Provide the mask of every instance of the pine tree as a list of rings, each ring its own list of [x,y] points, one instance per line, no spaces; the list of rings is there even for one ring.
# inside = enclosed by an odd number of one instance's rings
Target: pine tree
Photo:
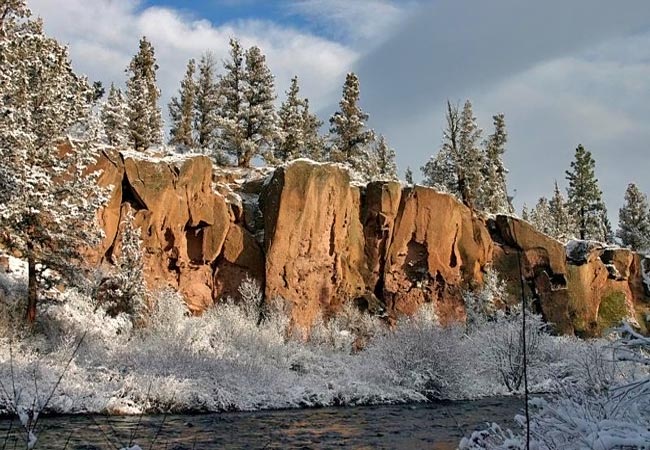
[[[302,118],[304,149],[303,155],[316,161],[322,161],[324,156],[325,142],[319,131],[323,123],[315,114],[311,113],[309,106],[309,100],[304,97],[303,104]]]
[[[580,144],[576,150],[574,160],[571,164],[571,170],[566,171],[566,177],[569,183],[568,191],[568,204],[572,219],[575,223],[576,233],[581,240],[590,239],[604,241],[608,241],[608,223],[605,206],[602,200],[602,193],[598,186],[598,181],[595,176],[595,162],[590,153]]]
[[[622,208],[619,209],[619,227],[615,235],[620,239],[623,246],[628,247],[636,251],[641,251],[650,250],[650,210],[647,196],[641,192],[634,183],[630,183],[627,188],[625,194],[625,202]]]
[[[550,236],[553,236],[552,223],[549,202],[546,197],[541,197],[538,201],[534,209],[529,213],[529,222],[539,231]]]
[[[367,174],[369,169],[368,164],[370,159],[369,148],[374,139],[374,132],[366,128],[366,123],[369,115],[362,111],[359,105],[360,91],[359,80],[356,74],[348,72],[343,88],[342,98],[339,103],[340,111],[335,112],[329,119],[332,144],[330,151],[330,159],[335,162],[339,162],[347,164],[352,168],[362,174]]]
[[[504,114],[493,115],[494,133],[489,136],[486,142],[485,156],[483,196],[481,200],[482,207],[485,211],[493,213],[509,214],[515,212],[509,200],[507,193],[506,175],[508,171],[505,167],[503,161],[503,156],[505,152],[505,145],[507,141],[507,135]]]
[[[216,79],[216,63],[213,55],[208,52],[203,55],[198,65],[198,80],[196,84],[195,114],[194,121],[194,127],[196,131],[196,141],[199,147],[212,153],[214,159],[218,162],[222,162],[223,156],[217,142],[217,137],[219,101],[219,90]]]
[[[414,184],[413,177],[413,173],[410,167],[407,167],[406,171],[405,172],[405,182],[410,185],[412,185]]]
[[[146,150],[151,144],[160,144],[162,140],[162,122],[161,113],[158,103],[160,92],[156,84],[156,72],[158,68],[155,57],[153,46],[144,36],[139,42],[139,51],[132,59],[126,71],[130,75],[127,84],[127,99],[129,107],[129,125],[132,143],[137,150]]]
[[[225,73],[219,78],[219,115],[217,120],[219,137],[218,146],[227,153],[238,158],[241,153],[241,148],[243,144],[245,131],[241,125],[240,120],[243,112],[244,94],[244,53],[240,43],[237,39],[231,38],[230,43],[230,59],[224,61],[224,67]]]
[[[560,240],[564,240],[571,237],[573,228],[570,215],[567,209],[565,200],[556,181],[554,182],[554,192],[552,197],[549,202],[550,226],[550,235]]]
[[[66,152],[57,146],[71,127],[86,121],[92,103],[93,93],[86,79],[73,73],[66,48],[44,34],[41,20],[32,20],[24,1],[10,1],[0,5],[0,124],[0,245],[20,252],[28,261],[28,286],[26,319],[30,322],[35,321],[38,295],[37,263],[58,273],[64,281],[73,282],[83,274],[80,262],[82,249],[100,236],[92,225],[102,196],[97,195],[96,175],[85,175],[86,168],[95,162],[97,151],[90,144],[80,143]]]
[[[127,145],[129,138],[128,107],[125,96],[120,89],[111,84],[106,102],[102,105],[101,114],[101,119],[107,139],[109,145],[119,147]]]
[[[522,207],[521,218],[523,220],[530,223],[530,213],[526,204],[524,203]]]
[[[482,131],[478,126],[473,110],[471,102],[467,99],[461,112],[459,122],[458,161],[457,173],[458,175],[458,189],[462,200],[468,207],[481,206],[476,204],[478,199],[482,198],[483,187],[483,177],[481,169],[484,165],[484,158],[479,145]]]
[[[195,146],[193,134],[194,104],[195,105],[197,87],[194,78],[196,70],[196,62],[191,58],[188,63],[185,76],[181,83],[179,93],[179,97],[172,97],[168,107],[171,120],[170,135],[170,144],[181,145],[191,148]]]
[[[282,135],[282,140],[277,146],[275,152],[275,158],[280,161],[286,161],[303,156],[305,146],[304,135],[305,128],[304,123],[304,102],[299,96],[298,78],[294,76],[291,81],[290,87],[286,94],[287,98],[282,104],[279,111],[279,124]]]
[[[421,168],[424,178],[423,182],[425,186],[430,186],[438,190],[452,194],[460,198],[460,193],[458,183],[460,117],[460,113],[457,105],[452,105],[450,101],[447,102],[446,120],[447,124],[443,134],[443,143],[438,153],[434,156]]]
[[[380,180],[398,180],[397,172],[397,168],[395,160],[395,151],[389,147],[384,136],[380,135],[375,147],[375,156],[376,160],[374,165],[376,168],[376,172],[373,179]]]
[[[278,139],[279,133],[277,125],[278,121],[274,103],[276,96],[274,92],[274,77],[267,65],[265,56],[258,47],[254,46],[246,50],[245,57],[246,68],[245,72],[244,95],[245,107],[240,120],[244,128],[244,140],[237,157],[239,166],[249,167],[254,156],[272,152],[274,142]]]

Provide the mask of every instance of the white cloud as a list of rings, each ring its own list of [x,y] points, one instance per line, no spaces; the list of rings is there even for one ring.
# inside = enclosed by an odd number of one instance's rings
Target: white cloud
[[[406,19],[417,3],[413,0],[400,2],[388,0],[297,0],[287,4],[287,10],[294,13],[310,19],[315,26],[323,28],[327,33],[339,39],[343,39],[363,46],[376,45],[392,33],[397,25]]]
[[[260,20],[239,21],[215,27],[208,21],[186,15],[169,8],[151,7],[142,9],[138,2],[126,0],[67,0],[63,3],[49,0],[30,0],[30,7],[34,13],[44,18],[46,31],[58,39],[69,44],[73,65],[81,72],[88,74],[90,79],[123,84],[125,77],[124,70],[138,46],[138,41],[143,34],[153,43],[159,67],[158,81],[163,93],[161,105],[165,114],[167,101],[176,92],[189,58],[197,58],[206,50],[212,51],[219,61],[227,57],[229,37],[239,37],[245,46],[256,45],[261,47],[275,76],[278,95],[281,99],[294,73],[300,77],[303,94],[309,96],[315,107],[327,104],[331,94],[342,82],[343,76],[358,56],[357,52],[343,45],[291,28]]]

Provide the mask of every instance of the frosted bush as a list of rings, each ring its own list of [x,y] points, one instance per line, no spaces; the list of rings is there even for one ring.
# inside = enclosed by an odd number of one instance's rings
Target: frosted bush
[[[378,370],[394,384],[417,391],[426,399],[441,398],[451,399],[464,397],[464,376],[468,372],[470,360],[458,349],[463,338],[463,331],[457,327],[442,328],[431,322],[411,318],[401,320],[393,331],[380,336],[371,342],[366,351]]]
[[[336,314],[326,321],[319,314],[311,330],[310,337],[310,342],[313,344],[329,347],[334,350],[348,352],[361,349],[371,340],[377,335],[381,333],[385,330],[385,325],[381,323],[379,318],[363,312],[352,302],[348,300]]]
[[[524,357],[531,369],[540,362],[540,344],[545,326],[540,316],[528,314],[526,319],[525,348],[524,344],[524,335],[522,327],[522,317],[520,312],[515,312],[509,315],[486,323],[469,335],[468,339],[474,343],[475,355],[478,366],[500,380],[510,392],[518,391],[522,386],[524,375]]]
[[[473,290],[467,290],[463,292],[463,298],[465,305],[467,317],[466,324],[468,330],[484,325],[488,321],[494,320],[503,315],[502,309],[505,304],[504,299],[506,295],[507,289],[505,281],[500,279],[496,271],[488,269],[484,275],[483,285],[479,289]]]

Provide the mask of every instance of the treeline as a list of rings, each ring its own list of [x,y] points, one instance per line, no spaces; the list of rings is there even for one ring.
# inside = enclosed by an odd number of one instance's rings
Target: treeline
[[[353,73],[347,74],[338,111],[331,115],[329,135],[324,136],[319,133],[323,122],[310,110],[309,100],[301,96],[298,77],[294,76],[280,108],[276,110],[275,79],[260,48],[255,45],[245,50],[238,39],[232,38],[229,55],[220,68],[211,52],[205,52],[197,62],[190,58],[178,91],[169,104],[169,143],[183,150],[194,150],[208,153],[217,164],[250,167],[255,158],[263,158],[269,165],[303,157],[319,161],[341,162],[348,165],[364,179],[397,179],[395,155],[383,136],[378,136],[366,124],[369,116],[359,107],[360,91],[358,77]],[[156,84],[157,65],[153,46],[144,36],[140,41],[139,50],[127,68],[126,93],[111,84],[106,101],[101,104],[101,123],[107,144],[118,146],[130,146],[140,151],[163,142],[163,124],[159,105],[160,91]]]

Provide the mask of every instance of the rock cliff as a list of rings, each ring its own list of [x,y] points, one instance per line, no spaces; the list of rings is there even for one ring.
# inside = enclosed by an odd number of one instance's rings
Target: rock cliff
[[[286,301],[295,324],[307,329],[318,316],[330,317],[349,301],[392,320],[403,314],[413,314],[422,303],[433,302],[442,322],[463,321],[466,313],[461,291],[481,286],[485,272],[492,266],[508,283],[509,303],[519,302],[523,285],[525,295],[535,298],[535,307],[561,333],[595,335],[622,315],[640,318],[650,305],[649,291],[643,282],[643,262],[640,256],[627,250],[594,246],[580,249],[576,258],[559,242],[540,233],[521,220],[505,216],[482,218],[450,196],[422,186],[404,187],[395,182],[374,182],[362,187],[354,186],[346,170],[340,166],[299,160],[269,173],[215,170],[206,156],[151,157],[137,153],[105,150],[96,168],[103,171],[99,183],[110,188],[110,200],[97,216],[106,236],[93,258],[95,263],[111,263],[120,247],[120,230],[129,209],[142,234],[147,280],[151,288],[170,286],[180,290],[192,311],[198,313],[226,296],[237,298],[237,286],[247,275],[262,284],[267,299],[278,297]]]

